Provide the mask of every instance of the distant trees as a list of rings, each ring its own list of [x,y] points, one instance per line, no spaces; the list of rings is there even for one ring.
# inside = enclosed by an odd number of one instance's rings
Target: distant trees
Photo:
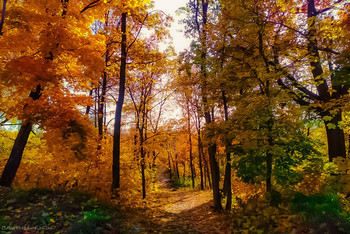
[[[161,83],[162,83],[161,77],[166,71],[167,60],[166,59],[166,54],[161,53],[156,50],[150,50],[151,47],[144,47],[145,51],[149,50],[148,54],[150,61],[144,64],[140,64],[138,68],[133,71],[133,81],[128,85],[127,90],[128,95],[131,100],[129,111],[135,115],[134,123],[136,132],[135,139],[136,150],[135,155],[135,162],[141,165],[142,194],[143,198],[146,198],[146,176],[147,160],[151,168],[155,166],[156,157],[160,152],[156,153],[157,146],[161,141],[157,136],[162,133],[159,132],[159,122],[161,121],[162,113],[162,109],[168,97],[161,95],[167,93],[166,86],[162,87]]]

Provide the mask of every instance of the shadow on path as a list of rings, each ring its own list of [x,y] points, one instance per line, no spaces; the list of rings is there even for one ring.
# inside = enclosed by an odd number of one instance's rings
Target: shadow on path
[[[211,191],[196,191],[181,189],[175,190],[170,187],[169,180],[163,170],[158,179],[157,190],[149,202],[150,206],[143,208],[135,208],[126,213],[134,215],[126,218],[134,220],[134,221],[131,225],[138,229],[140,233],[231,233],[232,226],[225,214],[213,212],[212,206],[212,196]]]

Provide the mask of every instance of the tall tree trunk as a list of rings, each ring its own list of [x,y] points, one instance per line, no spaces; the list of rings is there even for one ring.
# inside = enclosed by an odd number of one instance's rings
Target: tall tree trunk
[[[197,106],[197,111],[195,114],[195,125],[197,130],[197,134],[198,148],[197,146],[199,160],[200,178],[200,189],[203,190],[204,190],[204,178],[202,178],[206,175],[203,175],[203,164],[202,159],[203,161],[202,148],[203,148],[201,140],[201,125],[200,112],[200,108],[201,107]]]
[[[224,182],[223,191],[227,198],[226,209],[227,210],[231,210],[232,202],[232,198],[231,179],[231,153],[232,145],[230,139],[225,139],[225,143],[226,159],[227,163],[226,164]],[[228,111],[227,100],[226,96],[225,91],[222,91],[222,95],[224,110],[225,120],[227,123],[228,119]]]
[[[272,190],[272,171],[273,159],[273,155],[271,152],[274,145],[274,140],[273,142],[274,137],[273,134],[274,118],[271,101],[273,97],[271,97],[270,87],[270,83],[268,80],[266,83],[265,92],[269,102],[268,109],[268,115],[269,119],[267,121],[267,128],[268,140],[269,148],[267,152],[266,153],[266,164],[267,168],[266,173],[266,190],[269,194]]]
[[[207,86],[206,82],[207,78],[207,70],[206,66],[207,52],[207,46],[206,42],[207,38],[207,33],[206,29],[207,25],[207,13],[208,9],[209,1],[202,0],[202,22],[201,43],[202,48],[201,57],[203,61],[201,68],[203,83],[202,89],[203,93],[202,96],[202,100],[204,108],[204,113],[207,126],[211,123],[214,118],[211,115],[211,110],[208,105],[207,94]],[[220,176],[219,167],[216,160],[216,147],[217,149],[216,143],[210,142],[208,146],[209,161],[211,170],[212,186],[213,189],[214,207],[215,210],[222,210],[221,200],[219,188],[220,180]]]
[[[266,153],[266,164],[267,168],[266,173],[266,192],[270,193],[272,190],[272,181],[271,183],[272,176],[272,172],[273,156],[269,149]],[[269,147],[271,150],[274,144],[273,143],[272,131],[273,121],[272,116],[271,115],[269,122],[268,120],[268,135],[269,133],[268,139]]]
[[[103,72],[102,87],[101,94],[99,98],[98,111],[98,132],[101,139],[104,131],[104,114],[105,100],[107,85],[107,73],[105,72]],[[107,62],[108,52],[107,50],[105,60],[106,60],[106,64],[107,66]]]
[[[113,179],[112,184],[112,190],[117,190],[120,186],[120,148],[121,126],[121,119],[122,109],[124,101],[125,91],[126,69],[126,61],[127,57],[126,44],[126,23],[127,13],[122,13],[121,22],[122,33],[121,50],[121,58],[120,75],[119,92],[118,99],[116,107],[115,120],[114,128],[113,149],[113,158],[112,175]]]
[[[191,177],[192,181],[192,188],[196,187],[195,186],[194,173],[193,161],[192,144],[192,137],[191,130],[190,115],[190,111],[189,102],[187,99],[187,116],[188,126],[189,140],[190,162]]]
[[[0,182],[0,186],[5,186],[10,187],[15,177],[17,171],[20,164],[23,152],[31,131],[32,129],[32,125],[31,121],[21,125],[21,127],[17,136],[13,147],[9,158],[6,164],[1,177]]]

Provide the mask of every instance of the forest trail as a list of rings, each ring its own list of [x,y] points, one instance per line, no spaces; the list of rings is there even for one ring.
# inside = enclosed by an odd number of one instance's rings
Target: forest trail
[[[226,215],[221,213],[214,212],[212,208],[212,195],[210,190],[200,191],[193,191],[185,188],[175,189],[171,188],[169,180],[163,171],[159,176],[157,184],[157,191],[154,195],[151,202],[153,205],[141,209],[139,208],[135,208],[125,211],[125,218],[129,221],[128,225],[141,233],[231,233],[232,227]]]

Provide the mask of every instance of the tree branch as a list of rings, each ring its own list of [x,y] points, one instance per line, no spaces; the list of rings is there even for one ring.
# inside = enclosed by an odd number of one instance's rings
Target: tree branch
[[[80,13],[82,13],[87,10],[98,5],[99,5],[100,1],[101,0],[95,0],[91,2],[80,11]]]

